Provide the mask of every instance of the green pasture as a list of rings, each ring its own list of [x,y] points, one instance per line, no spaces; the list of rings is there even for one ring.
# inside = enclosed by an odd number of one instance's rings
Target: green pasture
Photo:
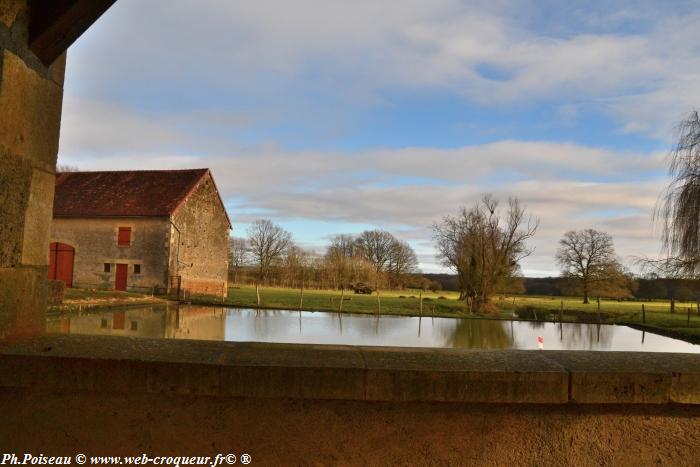
[[[302,309],[317,311],[339,311],[342,296],[342,311],[350,313],[377,313],[379,309],[376,293],[369,295],[355,294],[351,291],[346,291],[343,297],[342,291],[304,289]],[[380,291],[379,300],[382,314],[409,315],[420,315],[420,291],[414,290],[404,290],[402,291]],[[464,303],[458,300],[458,294],[454,292],[422,292],[423,302],[423,315],[428,316],[465,316]],[[264,287],[260,287],[261,307],[299,310],[301,293],[299,289]],[[230,287],[226,303],[234,306],[245,307],[256,307],[255,287],[249,286],[243,286],[239,288]]]

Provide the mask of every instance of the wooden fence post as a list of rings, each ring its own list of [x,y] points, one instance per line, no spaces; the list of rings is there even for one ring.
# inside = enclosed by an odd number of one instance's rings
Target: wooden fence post
[[[646,322],[645,317],[645,306],[642,302],[642,320],[644,324]]]

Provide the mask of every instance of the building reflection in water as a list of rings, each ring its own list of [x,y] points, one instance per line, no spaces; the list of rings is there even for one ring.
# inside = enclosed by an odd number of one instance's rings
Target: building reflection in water
[[[175,306],[157,306],[121,309],[112,311],[92,313],[85,313],[68,317],[50,317],[47,321],[47,333],[103,335],[154,338],[194,339],[205,340],[224,340],[226,312],[223,308],[215,307],[200,307],[192,306],[186,308]]]

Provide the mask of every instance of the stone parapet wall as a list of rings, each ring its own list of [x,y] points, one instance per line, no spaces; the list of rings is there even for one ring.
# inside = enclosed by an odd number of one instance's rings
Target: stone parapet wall
[[[108,337],[51,336],[0,347],[0,407],[5,423],[0,425],[0,437],[8,450],[40,450],[46,454],[79,452],[91,455],[181,455],[250,454],[255,465],[696,465],[700,434],[700,356],[688,354],[546,351],[470,351],[161,340]]]
[[[42,391],[81,391],[139,393],[170,393],[209,396],[234,397],[400,401],[541,404],[700,404],[700,355],[632,352],[538,351],[507,350],[493,351],[468,351],[441,349],[409,349],[403,348],[130,339],[83,336],[47,336],[0,348],[0,387],[14,387]]]

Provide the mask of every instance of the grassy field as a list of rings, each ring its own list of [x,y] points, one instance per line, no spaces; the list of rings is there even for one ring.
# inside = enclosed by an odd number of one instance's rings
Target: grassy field
[[[381,314],[409,315],[420,315],[419,291],[405,290],[403,291],[380,291]],[[466,316],[463,303],[458,301],[458,294],[453,292],[444,292],[437,293],[423,292],[423,315],[430,316],[434,312],[435,316]],[[300,304],[300,289],[276,288],[269,288],[265,287],[260,289],[261,297],[261,306],[271,308],[298,309]],[[304,289],[303,304],[302,309],[318,311],[339,311],[342,291]],[[346,291],[343,299],[342,312],[375,314],[378,310],[378,303],[376,294],[369,295],[355,294],[351,291]],[[245,287],[235,288],[231,287],[229,291],[227,302],[236,306],[252,307],[256,305],[255,287]]]

